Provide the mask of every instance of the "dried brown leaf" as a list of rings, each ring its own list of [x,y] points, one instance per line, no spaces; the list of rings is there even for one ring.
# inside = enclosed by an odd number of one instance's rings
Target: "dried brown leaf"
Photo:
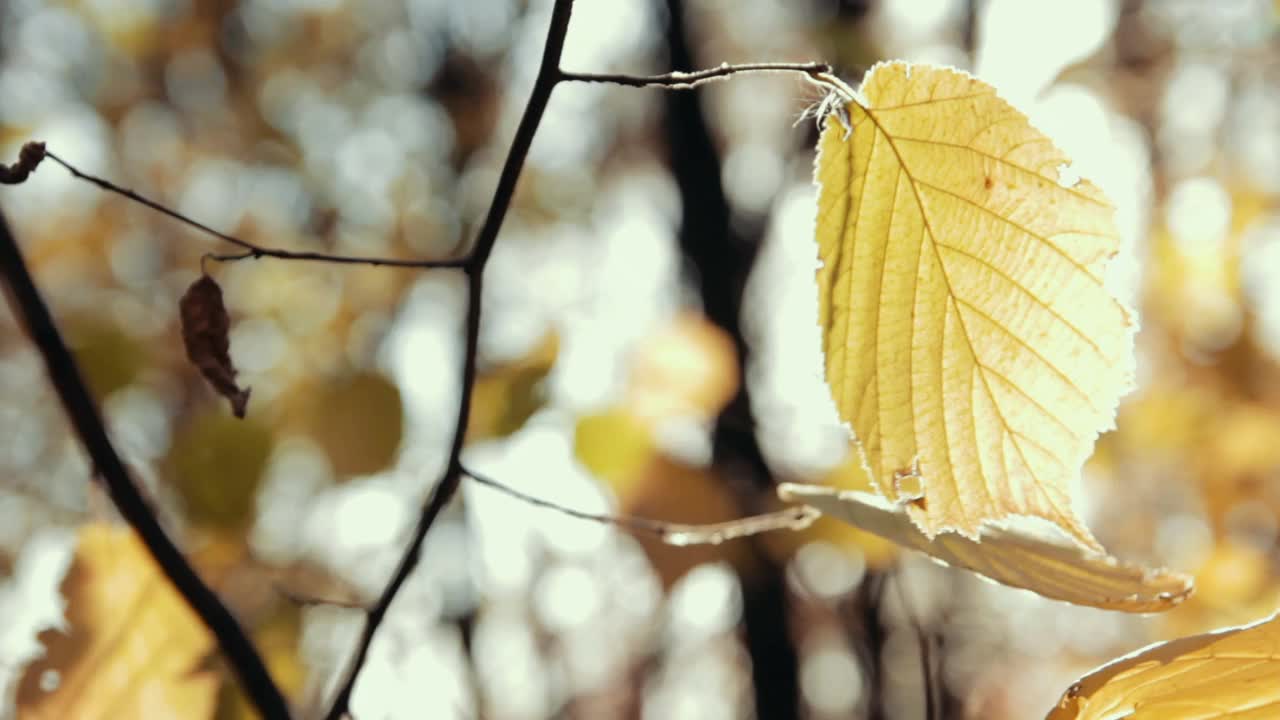
[[[183,338],[188,357],[215,390],[228,399],[236,417],[244,418],[250,392],[249,388],[241,389],[235,382],[236,371],[229,356],[229,335],[230,321],[223,301],[221,288],[213,278],[202,274],[188,289],[180,301],[180,314]]]

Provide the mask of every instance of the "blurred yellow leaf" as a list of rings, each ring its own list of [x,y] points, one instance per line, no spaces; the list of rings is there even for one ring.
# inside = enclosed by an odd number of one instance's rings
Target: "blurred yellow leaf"
[[[542,384],[558,357],[559,341],[557,334],[550,333],[526,355],[513,362],[483,370],[473,389],[472,408],[467,430],[467,442],[504,437],[514,434],[545,402]]]
[[[779,496],[786,501],[807,503],[826,513],[912,549],[918,550],[945,564],[967,569],[1003,584],[1033,591],[1043,596],[1077,604],[1131,612],[1165,611],[1185,599],[1192,590],[1191,578],[1179,574],[1127,565],[1105,554],[1086,549],[1060,533],[1055,536],[1016,526],[984,525],[976,540],[950,531],[930,537],[908,517],[904,504],[893,504],[876,494],[854,491],[842,491],[827,487],[784,483],[779,486]]]
[[[630,371],[626,403],[639,417],[656,421],[673,417],[714,418],[733,397],[739,385],[737,354],[730,336],[722,329],[701,315],[685,314],[641,343]]]
[[[372,473],[387,467],[395,458],[401,442],[403,430],[403,409],[399,390],[395,383],[379,372],[361,372],[330,379],[311,394],[306,420],[308,431],[329,456],[336,475],[341,478]]]
[[[1055,708],[1047,716],[1047,720],[1107,720],[1122,718],[1136,720],[1267,720],[1280,716],[1280,624],[1274,616],[1258,623],[1160,643],[1114,661],[1090,673],[1066,691]]]
[[[1271,559],[1268,553],[1257,548],[1228,539],[1224,539],[1215,544],[1202,566],[1196,570],[1197,598],[1208,607],[1226,610],[1242,608],[1265,592],[1269,581]]]
[[[227,529],[239,529],[252,522],[255,499],[273,443],[270,429],[259,418],[236,419],[220,407],[212,407],[182,428],[176,436],[167,459],[172,478],[172,485],[182,497],[187,518],[201,525]]]
[[[146,365],[147,358],[145,348],[139,339],[117,324],[108,316],[87,314],[73,317],[67,321],[66,333],[77,362],[94,396],[100,401],[112,393],[131,385]]]
[[[817,235],[822,266],[817,274],[827,377],[838,410],[858,436],[876,486],[892,500],[922,500],[906,507],[928,537],[950,529],[975,539],[986,522],[1019,515],[1049,519],[1087,548],[1101,549],[1073,509],[1069,491],[1100,430],[1111,428],[1118,399],[1132,385],[1132,323],[1126,309],[1104,286],[1104,268],[1119,246],[1111,204],[1093,183],[1060,184],[1060,169],[1069,159],[988,85],[966,74],[945,68],[892,63],[875,65],[864,78],[861,101],[846,105],[851,128],[829,117],[820,144],[816,175],[820,188]]]
[[[26,669],[18,689],[18,718],[29,719],[113,720],[120,718],[197,720],[212,717],[218,688],[217,675],[200,667],[213,650],[213,637],[163,576],[130,529],[99,524],[81,529],[74,560],[61,587],[67,602],[66,628],[45,631],[39,635],[47,654]]]
[[[657,449],[656,442],[649,427],[626,408],[613,408],[603,412],[581,417],[575,428],[574,451],[576,459],[597,478],[609,484],[621,495],[626,496]]]

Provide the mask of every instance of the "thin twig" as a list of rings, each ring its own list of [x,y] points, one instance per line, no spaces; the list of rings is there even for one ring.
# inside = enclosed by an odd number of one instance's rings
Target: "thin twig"
[[[744,73],[774,73],[778,72],[801,73],[816,81],[825,83],[823,77],[831,74],[832,70],[828,64],[815,62],[803,63],[762,63],[732,64],[724,63],[717,67],[693,72],[674,72],[649,76],[565,72],[561,74],[565,81],[614,84],[630,87],[659,87],[670,90],[688,90],[709,82]]]
[[[514,195],[517,182],[552,92],[563,77],[559,65],[573,7],[573,0],[554,0],[541,62],[533,87],[502,169],[493,199],[472,251],[463,267],[468,277],[468,298],[466,308],[464,352],[462,363],[460,395],[449,457],[444,474],[425,504],[410,541],[386,587],[370,610],[353,658],[325,720],[338,720],[348,712],[351,694],[375,634],[393,600],[417,564],[424,540],[439,514],[457,492],[462,476],[461,454],[470,415],[473,387],[476,379],[484,270]]]
[[[280,583],[275,583],[273,588],[277,594],[295,605],[300,607],[319,606],[325,606],[345,609],[366,610],[366,606],[360,602],[350,600],[315,596],[293,590]]]
[[[899,562],[894,571],[893,582],[899,601],[908,619],[916,638],[926,705],[926,720],[938,720],[936,684],[934,680],[934,661],[932,656],[930,636],[924,627],[908,597],[905,587],[905,565]]]
[[[669,522],[634,516],[597,514],[573,509],[525,493],[491,478],[464,467],[463,473],[474,481],[532,505],[552,510],[571,517],[616,527],[638,533],[652,534],[667,543],[678,546],[698,544],[718,544],[725,541],[781,529],[802,530],[819,517],[819,512],[807,506],[801,506],[726,522],[707,524],[686,524]]]
[[[437,268],[463,268],[467,262],[466,258],[431,260],[404,259],[342,255],[308,251],[293,251],[259,245],[216,230],[160,203],[145,197],[130,189],[119,186],[105,179],[82,171],[50,151],[45,151],[46,156],[66,169],[76,178],[89,182],[106,191],[120,195],[221,240],[244,249],[244,253],[221,255],[210,254],[209,258],[220,262],[267,257],[288,260],[424,269]]]
[[[0,213],[0,265],[11,304],[43,358],[53,385],[81,442],[120,513],[136,532],[160,568],[214,636],[248,697],[264,718],[283,719],[290,718],[289,707],[250,640],[235,618],[209,587],[205,585],[161,527],[144,497],[132,480],[111,441],[97,407],[89,392],[82,376],[28,270],[25,261],[2,213]]]

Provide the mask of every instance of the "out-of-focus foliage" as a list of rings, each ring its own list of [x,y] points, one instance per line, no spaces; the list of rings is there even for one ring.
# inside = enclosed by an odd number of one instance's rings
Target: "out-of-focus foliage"
[[[131,529],[95,523],[80,529],[73,561],[61,586],[66,602],[65,623],[40,633],[45,655],[27,667],[17,689],[18,718],[81,718],[88,720],[126,717],[167,718],[212,718],[220,679],[206,664],[215,647],[213,637],[161,573]]]
[[[1200,594],[1155,621],[1066,606],[924,564],[836,521],[763,541],[785,569],[804,710],[813,718],[925,716],[916,629],[932,637],[949,716],[996,720],[1042,716],[1071,682],[1099,663],[1150,642],[1268,616],[1280,603],[1277,545],[1280,475],[1271,428],[1280,425],[1280,295],[1276,295],[1279,107],[1274,3],[957,1],[785,2],[687,2],[695,62],[828,59],[850,81],[884,57],[955,64],[1000,87],[1115,203],[1123,253],[1112,268],[1126,301],[1141,310],[1137,383],[1076,488],[1087,524],[1118,557],[1195,573]],[[163,520],[255,637],[299,708],[313,715],[348,656],[360,612],[288,599],[276,585],[304,596],[366,601],[382,587],[445,456],[455,414],[463,283],[455,274],[253,260],[207,267],[224,290],[237,381],[254,389],[247,420],[238,422],[185,359],[176,308],[214,242],[46,166],[0,199],[103,407],[112,433]],[[734,223],[765,239],[744,312],[751,361],[741,377],[727,341],[702,320],[675,238],[681,200],[668,172],[661,91],[567,84],[556,89],[486,275],[478,394],[465,462],[511,486],[583,510],[714,521],[744,513],[723,486],[733,473],[709,472],[714,414],[741,382],[751,390],[757,437],[776,478],[868,490],[822,384],[813,290],[812,122],[794,123],[819,96],[796,77],[767,75],[716,83],[701,93]],[[465,248],[484,213],[540,54],[549,4],[509,0],[368,2],[62,3],[19,1],[0,4],[0,155],[11,161],[23,141],[41,138],[59,155],[246,240],[301,250],[443,258]],[[391,610],[353,700],[357,717],[537,719],[546,717],[743,718],[750,716],[751,667],[742,638],[741,547],[671,552],[468,485],[429,536],[419,569]],[[109,514],[26,338],[0,303],[0,570],[0,689],[12,692],[61,575],[45,537]],[[665,7],[631,0],[577,0],[565,68],[591,72],[666,72]],[[226,689],[220,712],[243,712]]]
[[[738,389],[735,349],[724,332],[701,317],[681,316],[651,336],[641,339],[629,365],[620,404],[579,418],[575,430],[575,457],[593,474],[610,485],[618,497],[620,512],[688,524],[707,524],[730,521],[742,513],[721,481],[696,458],[697,449],[664,444],[664,439],[688,432],[689,425],[711,422]],[[741,545],[674,547],[653,538],[637,538],[667,588],[692,568],[720,559],[738,565],[746,561]]]
[[[398,387],[380,373],[358,372],[336,377],[319,378],[314,389],[302,403],[303,424],[308,434],[326,453],[335,473],[342,477],[375,473],[390,465],[400,445],[403,433],[402,405]]]
[[[545,391],[543,383],[554,364],[558,350],[557,336],[551,334],[526,355],[499,367],[486,369],[477,380],[473,393],[474,406],[467,431],[467,440],[471,442],[508,436],[520,429],[524,424],[545,402]]]
[[[172,487],[182,499],[186,517],[192,522],[212,527],[244,528],[252,519],[252,511],[271,451],[273,431],[258,419],[241,420],[234,418],[218,406],[190,419],[190,424],[176,430],[168,461],[174,481]]]

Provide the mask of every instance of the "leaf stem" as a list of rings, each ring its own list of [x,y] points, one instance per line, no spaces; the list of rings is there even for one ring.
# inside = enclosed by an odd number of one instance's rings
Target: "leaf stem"
[[[670,90],[688,90],[713,81],[724,79],[737,74],[789,72],[804,74],[814,81],[826,84],[832,70],[828,64],[815,62],[801,63],[772,63],[722,64],[716,67],[692,72],[672,72],[658,75],[642,76],[623,74],[603,74],[563,72],[562,77],[567,81],[590,83],[605,83],[637,88],[658,87]]]
[[[797,530],[806,527],[819,517],[820,512],[808,506],[798,506],[721,523],[701,524],[675,523],[634,516],[598,514],[572,509],[548,500],[530,495],[465,467],[462,472],[474,481],[526,503],[578,519],[616,527],[633,532],[654,535],[669,545],[684,546],[699,544],[713,544],[781,529]]]
[[[75,178],[86,181],[108,192],[120,195],[232,245],[242,248],[246,252],[226,255],[209,254],[207,258],[221,262],[267,257],[288,260],[424,269],[435,268],[462,268],[466,263],[466,258],[435,260],[425,260],[354,256],[305,251],[293,251],[260,245],[216,230],[173,209],[105,179],[80,170],[51,151],[45,150],[46,156],[69,171]]]

